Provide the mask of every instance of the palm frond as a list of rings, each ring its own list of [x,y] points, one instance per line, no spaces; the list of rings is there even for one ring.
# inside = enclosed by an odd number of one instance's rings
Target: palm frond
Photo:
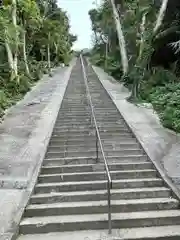
[[[178,40],[178,41],[170,43],[169,42],[169,46],[170,46],[175,50],[175,54],[178,54],[180,51],[180,40]]]

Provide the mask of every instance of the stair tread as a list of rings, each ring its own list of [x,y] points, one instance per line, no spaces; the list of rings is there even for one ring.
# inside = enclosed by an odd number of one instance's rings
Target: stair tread
[[[60,165],[46,166],[42,166],[42,169],[58,168],[64,168],[69,167],[67,168],[80,167],[78,168],[85,167],[93,167],[95,168],[98,167],[96,168],[101,167],[105,167],[105,165],[103,164],[87,164],[89,165],[85,164],[72,164],[64,165],[58,164]],[[144,162],[135,162],[131,163],[133,162],[127,163],[112,163],[108,164],[109,167],[114,166],[129,166],[134,165],[132,166],[137,165],[151,165],[152,167],[152,163],[150,162],[146,162],[142,161]]]
[[[80,175],[78,176],[85,175],[89,175],[106,174],[106,171],[93,171],[89,172],[80,172],[66,173],[46,174],[42,174],[38,177],[44,178],[42,177],[58,176],[75,176]],[[120,173],[118,174],[125,173],[147,173],[145,172],[150,173],[150,172],[154,173],[157,171],[153,169],[146,169],[140,170],[136,169],[134,170],[120,170],[116,171],[112,170],[110,171],[112,175],[114,173]]]
[[[30,210],[31,209],[38,209],[57,208],[74,208],[84,206],[84,207],[103,206],[107,206],[107,201],[105,200],[102,200],[98,201],[91,201],[93,202],[88,201],[70,202],[60,202],[56,203],[40,204],[34,204],[28,205],[26,209]],[[172,198],[168,197],[170,198],[154,198],[138,199],[120,200],[113,200],[111,201],[111,205],[122,205],[122,207],[126,205],[130,205],[130,204],[134,205],[147,203],[151,204],[150,203],[158,204],[156,203],[178,203],[178,201],[176,199]]]
[[[45,161],[48,160],[76,160],[83,159],[81,160],[95,159],[95,157],[81,156],[79,157],[64,157],[66,158],[60,157],[47,157],[46,156]],[[131,158],[136,157],[134,158],[139,157],[147,157],[146,155],[142,154],[127,154],[123,156],[122,155],[120,156],[116,155],[118,156],[106,156],[107,159],[119,158],[123,158],[125,159],[131,157]]]
[[[87,184],[94,183],[92,184],[101,183],[107,183],[107,181],[105,180],[100,180],[96,181],[84,181],[78,182],[80,181],[76,182],[74,181],[70,182],[66,182],[50,183],[39,183],[36,185],[37,187],[46,186],[55,186],[70,185],[70,184],[74,185],[78,184],[80,185],[85,184],[89,183]],[[158,181],[162,181],[162,179],[160,178],[141,178],[137,179],[127,179],[113,180],[113,183],[124,182],[130,182],[147,181],[151,181],[149,182],[160,180]]]
[[[42,224],[45,225],[45,224],[60,223],[81,222],[87,222],[92,221],[90,222],[103,221],[107,221],[108,219],[107,213],[103,214],[93,214],[73,215],[67,215],[47,216],[39,217],[25,218],[21,221],[20,225]],[[142,219],[155,218],[160,219],[158,218],[176,217],[180,217],[180,210],[162,210],[158,211],[154,211],[134,212],[116,213],[112,213],[112,220],[123,220],[130,219],[135,220]]]
[[[93,190],[91,191],[87,191],[65,192],[55,192],[40,194],[35,194],[31,196],[31,198],[42,197],[42,198],[45,197],[62,196],[66,195],[67,196],[82,195],[91,194],[95,195],[99,193],[100,194],[107,193],[107,190]],[[137,192],[150,191],[148,192],[163,191],[169,191],[169,188],[163,187],[150,187],[148,188],[137,188],[119,189],[113,189],[111,190],[111,194],[118,193],[122,193]]]
[[[119,151],[117,152],[126,151],[135,151],[140,150],[138,151],[143,151],[143,150],[139,148],[129,149],[125,149],[127,148],[123,149],[118,149],[116,150],[112,149],[111,151]],[[79,153],[89,152],[93,152],[94,154],[94,150],[90,149],[91,150],[85,149],[84,151],[80,150],[82,151],[79,151]],[[49,151],[46,153],[64,153],[64,151],[53,151]],[[71,151],[65,151],[66,152],[71,153],[76,152],[78,151],[73,151],[75,150]],[[104,149],[104,152],[108,152],[107,151],[109,152],[110,150],[108,150]]]
[[[162,238],[169,239],[168,237],[179,237],[180,239],[180,225],[173,225],[171,226],[159,226],[135,228],[115,229],[112,230],[112,234],[113,235],[109,236],[107,230],[94,230],[70,232],[59,232],[44,234],[39,234],[35,235],[31,234],[27,235],[23,235],[19,236],[18,240],[34,240],[36,236],[37,240],[45,240],[43,239],[52,240],[70,240],[75,239],[82,240],[86,239],[91,240],[99,239],[116,240],[121,240],[119,239],[128,240],[139,240],[143,239],[150,240],[158,238]]]

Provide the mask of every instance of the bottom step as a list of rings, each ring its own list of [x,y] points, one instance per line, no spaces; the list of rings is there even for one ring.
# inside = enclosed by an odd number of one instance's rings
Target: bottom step
[[[24,234],[57,232],[85,230],[90,230],[107,229],[108,223],[107,214],[91,214],[87,215],[76,215],[56,216],[42,217],[24,218],[20,224],[20,233]],[[112,228],[116,229],[117,228],[129,228],[146,227],[161,226],[180,225],[180,210],[163,210],[161,211],[156,211],[134,212],[128,213],[112,214]]]
[[[89,231],[82,231],[70,232],[60,233],[58,232],[45,234],[29,235],[21,235],[16,239],[19,240],[37,240],[35,239],[42,240],[73,240],[71,239],[78,240],[179,240],[180,238],[180,225],[176,225],[178,226],[172,226],[150,227],[126,229],[113,229],[112,234],[113,235],[108,235],[107,231],[103,230],[95,231],[97,230]]]

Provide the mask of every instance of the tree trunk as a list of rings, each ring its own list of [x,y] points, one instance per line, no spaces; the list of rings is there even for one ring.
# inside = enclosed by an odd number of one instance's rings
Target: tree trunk
[[[51,66],[50,53],[50,33],[48,33],[48,38],[47,51],[48,67],[48,68],[49,74],[51,70]]]
[[[105,70],[107,70],[107,66],[108,52],[108,43],[109,43],[107,39],[107,42],[105,44],[105,66],[104,64]]]
[[[17,24],[17,9],[16,0],[12,0],[12,21],[15,28],[16,29],[15,34],[16,34],[15,39],[15,44],[14,57],[13,61],[14,67],[14,71],[15,77],[18,81],[18,39]]]
[[[143,74],[142,71],[137,71],[135,75],[136,75],[133,83],[132,90],[131,94],[130,99],[134,99],[138,98],[139,89],[139,85],[141,78],[142,80],[145,74],[146,68],[146,67],[148,64],[148,57],[145,62],[143,62],[141,61],[141,57],[143,53],[144,49],[144,45],[145,41],[149,41],[149,44],[153,45],[152,44],[153,38],[160,28],[162,24],[165,15],[166,9],[167,11],[168,0],[163,0],[156,20],[154,30],[153,28],[152,34],[149,40],[145,40],[144,37],[145,28],[146,20],[146,14],[144,14],[142,18],[141,29],[141,41],[139,51],[139,55],[136,61],[136,65],[141,68],[144,72]],[[139,78],[136,77],[139,76]],[[149,54],[150,56],[150,53]]]
[[[7,54],[9,67],[10,69],[11,74],[10,79],[13,80],[15,72],[14,69],[14,64],[13,55],[11,49],[7,40],[5,40],[5,46]]]
[[[55,63],[58,64],[58,44],[54,42],[55,50],[55,55],[56,53],[55,59]]]
[[[98,43],[98,39],[96,31],[94,30],[95,41],[96,45]]]
[[[138,98],[138,92],[139,84],[139,80],[138,82],[136,78],[133,82],[132,90],[131,93],[130,100],[134,101],[135,100]]]
[[[145,31],[146,17],[146,12],[142,17],[142,21],[140,27],[140,33],[141,37],[139,49],[139,54],[136,60],[136,63],[134,67],[134,78],[132,88],[131,95],[129,99],[133,101],[137,99],[139,94],[139,85],[142,78],[143,78],[142,73],[140,68],[143,68],[141,60],[142,54],[143,56],[144,46],[144,41],[145,43],[144,35]]]
[[[23,54],[25,66],[26,72],[29,77],[30,75],[30,73],[27,59],[26,46],[26,33],[27,32],[23,31]]]
[[[5,35],[5,47],[7,55],[9,67],[10,69],[10,80],[13,80],[15,77],[14,60],[13,57],[13,53],[10,46],[8,39],[6,29],[4,33]]]
[[[139,54],[138,58],[141,58],[143,52],[144,46],[144,40],[145,42],[144,35],[145,30],[146,18],[146,14],[147,13],[143,14],[142,18],[142,22],[140,27],[141,31],[141,37],[139,50]]]
[[[112,5],[114,20],[115,20],[116,28],[117,33],[119,42],[120,51],[123,70],[124,75],[127,75],[129,67],[128,59],[127,54],[125,42],[125,40],[122,29],[120,18],[114,2],[114,0],[110,0]]]
[[[154,33],[158,33],[157,32],[161,26],[166,12],[168,4],[168,0],[162,0],[162,2],[158,15],[154,29]]]

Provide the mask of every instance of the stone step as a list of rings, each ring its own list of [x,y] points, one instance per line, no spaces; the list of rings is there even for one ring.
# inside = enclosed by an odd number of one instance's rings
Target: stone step
[[[102,190],[107,188],[107,180],[101,180],[97,181],[88,181],[74,182],[76,181],[71,182],[51,183],[38,183],[35,188],[35,193],[43,193],[60,192],[77,191],[98,190]],[[112,184],[113,185],[113,189],[119,189],[136,188],[157,187],[162,187],[164,183],[162,179],[158,178],[141,178],[139,179],[128,179],[114,180]]]
[[[61,114],[61,111],[60,113],[57,117],[58,120],[65,119],[70,119],[68,118],[77,119],[84,119],[82,120],[86,119],[91,118],[91,114],[87,113],[77,114],[76,113],[72,114],[68,113],[70,114]]]
[[[89,121],[90,122],[86,121],[87,122],[81,121],[77,122],[76,120],[76,122],[72,122],[68,121],[66,123],[66,120],[62,120],[60,123],[57,118],[56,125],[54,126],[62,127],[60,126],[65,127],[70,127],[82,125],[85,126],[91,126],[91,122]],[[99,123],[96,125],[101,126],[101,125],[104,126],[128,126],[122,121],[115,121],[117,122],[112,121],[108,122],[110,121],[104,121],[103,123]]]
[[[86,104],[79,104],[81,103],[75,104],[74,103],[70,105],[73,106],[71,108],[79,109],[84,108],[87,106],[88,108],[89,106],[89,104],[85,105]],[[119,112],[118,109],[114,108],[116,109],[112,109],[112,107],[108,108],[110,107],[105,107],[101,108],[96,108],[97,111],[101,111],[102,109],[102,111],[106,110],[109,111],[107,110],[112,111],[112,110],[118,112]],[[62,103],[61,109],[67,109],[69,105],[70,104],[64,105],[66,104]]]
[[[105,171],[100,171],[98,172],[86,172],[70,173],[50,174],[41,174],[38,179],[39,181],[39,183],[64,182],[70,181],[68,182],[77,181],[82,181],[105,180],[107,179],[107,175]],[[111,174],[112,180],[123,179],[132,179],[147,178],[151,178],[156,177],[157,174],[156,170],[151,169],[148,169],[144,170],[135,170],[115,171],[111,171]]]
[[[61,202],[68,202],[89,201],[96,201],[107,200],[107,190],[95,190],[93,191],[89,190],[91,191],[87,191],[65,192],[52,192],[44,194],[38,194],[32,195],[29,203],[32,204],[43,204]],[[111,189],[111,199],[114,200],[136,199],[157,198],[166,198],[170,197],[171,192],[168,188],[162,187],[148,187],[150,188],[145,188],[115,189]]]
[[[68,132],[90,132],[95,131],[95,127],[93,127],[89,125],[89,127],[81,125],[77,127],[73,127],[69,128],[63,126],[59,127],[60,126],[55,126],[55,129],[54,127],[53,132],[61,132],[59,133]],[[123,126],[119,125],[121,126],[99,126],[98,129],[100,133],[100,134],[104,132],[111,132],[109,131],[115,132],[113,131],[118,132],[131,132],[127,127]]]
[[[81,164],[77,165],[77,164],[75,165],[68,165],[46,166],[42,166],[41,170],[41,174],[49,174],[64,173],[68,173],[87,172],[92,172],[101,171],[105,170],[105,165],[103,164]],[[109,164],[109,169],[110,171],[125,170],[138,170],[151,169],[153,168],[153,164],[150,162],[137,162],[133,163]]]
[[[89,138],[91,137],[80,139],[82,138],[74,138],[64,139],[60,137],[59,139],[57,138],[52,138],[49,143],[49,146],[57,146],[67,144],[65,145],[80,146],[84,146],[82,145],[90,146],[94,146],[95,144],[94,139],[94,135],[93,137]],[[139,147],[139,144],[136,139],[132,137],[128,138],[124,138],[114,137],[113,138],[105,139],[101,139],[103,146],[109,145],[110,146],[117,145],[121,146],[138,145]]]
[[[88,142],[94,142],[96,138],[96,137],[91,135],[85,136],[86,135],[74,136],[70,136],[66,134],[66,135],[53,136],[50,140],[50,144],[52,142],[59,142],[59,141],[63,142],[74,143],[74,141],[77,141],[77,143]],[[118,143],[119,142],[128,142],[130,141],[137,142],[135,138],[129,134],[125,136],[123,135],[115,136],[111,135],[101,136],[101,139],[102,143],[107,142],[114,142],[114,141]]]
[[[107,214],[84,214],[82,215],[77,215],[55,216],[41,217],[25,218],[21,221],[20,226],[20,232],[23,234],[56,232],[84,230],[108,229]],[[157,226],[180,225],[180,210],[163,210],[159,211],[146,211],[126,213],[112,213],[112,228],[119,228],[121,225],[121,228],[147,227]]]
[[[51,166],[59,164],[63,165],[76,164],[93,164],[100,163],[104,164],[104,160],[100,155],[98,160],[99,161],[97,161],[95,156],[93,157],[73,157],[59,158],[61,157],[53,158],[45,158],[43,163],[47,166]],[[138,154],[140,155],[135,155],[117,156],[110,156],[106,157],[108,162],[108,164],[123,163],[133,163],[139,161],[149,161],[148,157],[146,155]]]
[[[69,137],[71,135],[91,135],[95,136],[95,128],[85,128],[82,126],[78,128],[80,129],[75,128],[65,129],[59,129],[55,128],[53,131],[53,135],[51,136],[57,135],[55,134],[62,135],[67,135],[68,133]],[[100,136],[104,134],[114,134],[114,131],[117,135],[117,133],[121,134],[128,133],[131,135],[131,131],[126,128],[124,128],[120,129],[116,127],[117,128],[108,128],[102,129],[104,128],[99,129]]]
[[[84,157],[88,156],[92,157],[96,157],[96,151],[88,151],[88,148],[86,152],[85,150],[80,152],[74,151],[56,151],[58,152],[48,150],[48,152],[46,154],[46,158],[55,158],[60,157],[58,158],[67,157]],[[113,150],[109,151],[105,149],[104,148],[104,152],[106,156],[131,156],[141,154],[143,155],[143,150],[141,149],[127,149],[121,150],[123,149],[117,150]],[[102,156],[101,150],[99,147],[99,156]]]
[[[60,109],[60,111],[59,115],[64,114],[69,114],[73,113],[78,114],[82,114],[82,116],[84,112],[88,114],[91,114],[91,110],[88,106],[86,107],[82,106],[84,107],[73,107],[69,106],[68,108],[68,105],[65,109],[64,107]],[[106,114],[106,115],[109,114],[116,115],[114,114],[119,114],[118,110],[114,109],[101,108],[97,108],[96,107],[95,112],[97,115]]]
[[[56,123],[55,128],[61,129],[66,128],[68,128],[69,129],[78,127],[89,128],[87,127],[91,128],[93,127],[91,123],[92,122],[83,122],[85,123],[79,122],[73,122],[75,123],[66,122],[68,123],[64,122],[59,123],[61,122],[58,123],[60,124]],[[97,126],[102,128],[110,128],[114,127],[119,128],[128,127],[125,124],[121,123],[105,122],[107,123],[98,123]]]
[[[75,144],[76,143],[72,144],[65,143],[61,141],[52,143],[51,141],[48,149],[61,149],[59,148],[65,149],[67,148],[73,150],[73,151],[78,149],[79,152],[80,148],[82,150],[84,148],[92,150],[95,150],[96,148],[96,143],[92,141],[86,143],[86,142],[79,144],[79,142]],[[134,141],[124,142],[125,143],[113,142],[114,141],[110,142],[111,141],[107,142],[109,143],[103,142],[103,146],[104,148],[109,150],[116,149],[133,149],[141,147],[139,146],[141,145]]]
[[[90,151],[94,152],[96,151],[96,147],[95,144],[92,146],[87,146],[89,145],[84,146],[80,146],[76,145],[78,146],[67,145],[61,146],[63,145],[59,146],[49,146],[48,150],[51,152],[55,152],[60,151],[60,152],[64,151],[68,152],[70,151],[81,152],[86,150],[87,148],[89,152]],[[102,146],[104,147],[104,151],[107,152],[108,150],[108,152],[120,150],[120,151],[129,150],[131,151],[131,149],[135,149],[139,150],[138,144],[137,146],[133,145],[127,146],[123,147],[119,145],[120,146],[115,146],[109,145],[107,146]]]
[[[78,123],[85,124],[89,123],[90,125],[91,121],[91,116],[87,117],[80,117],[82,118],[74,117],[59,118],[56,120],[56,124],[74,124]],[[120,121],[122,122],[118,125],[124,124],[123,120],[118,118],[110,119],[112,118],[103,117],[101,118],[96,118],[97,124],[100,125],[107,124],[107,122],[113,124],[116,122],[120,122]]]
[[[59,121],[64,119],[65,120],[70,120],[68,119],[72,120],[70,119],[74,120],[71,122],[74,122],[80,120],[84,120],[84,121],[88,119],[91,119],[91,114],[87,113],[89,114],[84,113],[83,115],[83,112],[80,116],[80,114],[73,113],[75,114],[62,114],[57,117],[58,122]],[[118,115],[113,115],[109,114],[109,115],[106,114],[102,115],[104,114],[99,115],[99,114],[94,117],[96,117],[96,121],[99,122],[102,120],[106,120],[106,121],[110,119],[115,121],[119,120],[123,121],[123,118]]]
[[[60,109],[59,114],[64,113],[78,112],[79,114],[79,112],[82,113],[87,111],[88,113],[89,111],[89,107],[88,105],[84,105],[80,106],[78,104],[74,106],[73,106],[70,104],[66,105],[68,106],[64,106],[62,105]]]
[[[91,110],[89,107],[89,111],[87,108],[85,111],[61,111],[61,108],[58,114],[58,118],[64,116],[75,116],[73,115],[78,116],[91,116]],[[117,117],[118,117],[122,119],[122,116],[118,113],[120,112],[114,111],[108,112],[104,111],[100,111],[100,112],[96,110],[96,109],[95,107],[96,115],[97,117],[108,116],[112,117],[110,118]]]
[[[45,234],[40,234],[32,235],[34,234],[24,235],[20,235],[18,239],[16,240],[34,240],[37,236],[38,240],[70,240],[74,239],[83,240],[100,240],[104,239],[109,240],[122,240],[120,239],[127,240],[179,240],[180,238],[180,225],[173,225],[169,226],[158,226],[135,228],[123,228],[113,229],[112,234],[110,237],[107,230],[93,230],[65,232],[57,232]]]
[[[57,132],[53,132],[52,136],[53,138],[56,137],[64,137],[68,138],[73,137],[71,138],[81,137],[85,137],[87,138],[91,136],[95,138],[96,138],[95,135],[94,131],[90,131],[84,132],[86,131],[79,132],[81,131],[63,132],[59,132],[55,131]],[[119,131],[120,132],[113,130],[115,131],[111,131],[111,130],[109,131],[104,131],[106,132],[101,131],[100,133],[100,137],[104,138],[108,138],[113,136],[114,138],[114,136],[123,137],[123,138],[128,137],[128,138],[132,137],[132,134],[126,130],[122,131],[123,132]]]
[[[84,214],[90,214],[107,213],[108,211],[107,200],[102,201],[101,199],[101,201],[97,201],[75,202],[63,202],[47,204],[35,204],[27,206],[26,211],[25,209],[24,217],[30,217],[62,215],[72,215],[77,214],[75,215]],[[111,203],[111,212],[113,213],[117,213],[141,211],[162,210],[175,209],[178,207],[179,203],[176,199],[168,198],[156,198],[150,199],[152,198],[148,199],[141,199],[119,200],[112,200]]]
[[[78,142],[76,145],[74,141],[74,144],[70,144],[60,141],[58,142],[50,143],[48,149],[51,151],[55,151],[59,150],[61,151],[65,149],[66,149],[74,151],[82,151],[82,149],[89,149],[91,151],[95,151],[96,147],[96,143],[91,141],[92,142],[83,143],[79,144]],[[108,144],[104,143],[103,144],[104,149],[109,150],[115,149],[113,150],[122,149],[132,149],[139,148],[140,146],[137,142],[123,143],[113,143],[112,141],[111,145],[109,142]]]
[[[57,121],[65,120],[69,121],[68,120],[72,122],[79,121],[77,122],[82,121],[86,121],[90,119],[91,119],[91,115],[85,115],[79,116],[81,115],[75,116],[69,116],[61,115],[57,117]],[[124,119],[122,117],[118,116],[105,115],[103,116],[96,116],[96,120],[98,121],[102,121],[102,122],[110,120],[115,122],[116,121],[124,121]]]
[[[54,124],[59,125],[65,125],[80,124],[84,125],[87,124],[91,124],[91,117],[79,118],[79,119],[75,117],[71,118],[57,118],[56,123]]]

